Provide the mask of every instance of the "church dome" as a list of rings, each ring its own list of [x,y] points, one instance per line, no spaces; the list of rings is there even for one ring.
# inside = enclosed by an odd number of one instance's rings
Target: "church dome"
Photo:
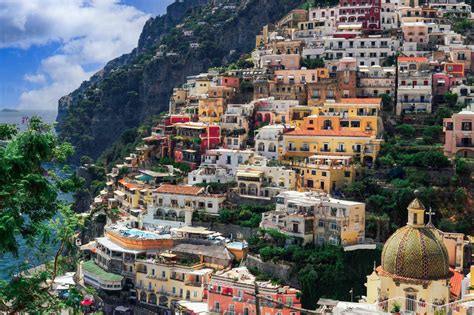
[[[447,250],[441,239],[436,234],[435,229],[425,226],[423,218],[424,214],[424,207],[417,198],[408,206],[409,214],[409,222],[406,226],[399,229],[388,239],[384,246],[382,253],[382,268],[385,275],[396,278],[418,280],[432,280],[445,279],[449,278],[449,260]]]

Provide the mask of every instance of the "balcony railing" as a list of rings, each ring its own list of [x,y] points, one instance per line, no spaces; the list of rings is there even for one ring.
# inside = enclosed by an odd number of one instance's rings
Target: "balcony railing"
[[[463,147],[467,148],[474,147],[474,143],[467,143],[459,142],[461,143],[457,143],[456,146],[459,147]]]
[[[189,281],[185,281],[185,285],[196,287],[200,287],[204,284],[201,282],[195,282]]]

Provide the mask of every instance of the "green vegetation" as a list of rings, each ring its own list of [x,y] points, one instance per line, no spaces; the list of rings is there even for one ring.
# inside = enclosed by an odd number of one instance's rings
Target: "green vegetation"
[[[459,19],[452,24],[453,28],[453,29],[456,33],[465,34],[473,31],[474,27],[474,21],[469,19]]]
[[[52,130],[37,117],[31,117],[27,130],[13,137],[10,142],[0,149],[0,253],[17,256],[21,240],[26,240],[29,251],[28,259],[45,263],[44,269],[26,272],[31,266],[26,263],[18,268],[23,272],[10,281],[0,280],[0,309],[10,314],[32,312],[54,313],[73,303],[73,300],[61,300],[47,292],[50,290],[55,277],[65,271],[75,268],[74,258],[75,252],[73,238],[78,229],[79,220],[69,207],[58,200],[58,192],[74,192],[82,182],[76,179],[59,177],[53,170],[43,168],[45,163],[62,164],[74,151],[69,143],[59,143]],[[71,298],[80,294],[76,292]],[[67,249],[68,255],[63,255]]]
[[[0,124],[0,140],[10,140],[17,134],[18,130],[16,125],[14,124]]]
[[[325,67],[324,60],[321,58],[312,59],[308,58],[304,58],[306,59],[301,59],[301,67],[305,67],[308,69],[324,68]]]
[[[256,205],[240,205],[235,209],[229,209],[225,208],[220,210],[218,220],[221,223],[230,224],[234,224],[245,227],[251,227],[255,228],[259,226],[262,218],[262,213],[267,211],[274,210],[274,203],[269,205],[262,206]]]
[[[303,246],[297,245],[301,240],[286,236],[278,231],[271,230],[261,230],[259,236],[248,240],[251,251],[259,254],[263,261],[272,261],[276,263],[283,261],[293,264],[292,274],[297,278],[302,288],[302,306],[309,309],[315,309],[316,303],[321,297],[345,300],[350,300],[349,289],[354,288],[354,296],[360,296],[366,293],[365,285],[366,277],[371,271],[374,261],[380,261],[380,250],[361,250],[350,252],[344,252],[342,247],[329,245],[318,246],[311,244]]]

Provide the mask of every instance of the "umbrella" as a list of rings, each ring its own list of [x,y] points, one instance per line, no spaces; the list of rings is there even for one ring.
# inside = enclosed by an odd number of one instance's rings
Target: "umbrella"
[[[81,305],[85,306],[89,306],[93,305],[94,302],[88,299],[81,301]]]

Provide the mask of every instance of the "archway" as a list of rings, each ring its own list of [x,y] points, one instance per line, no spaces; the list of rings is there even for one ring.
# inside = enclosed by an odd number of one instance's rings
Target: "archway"
[[[152,293],[150,293],[148,297],[148,302],[149,304],[153,304],[156,305],[157,303],[157,298],[156,294]]]
[[[265,151],[265,144],[262,142],[261,141],[258,145],[258,151]]]
[[[140,294],[139,299],[140,297],[140,302],[142,302],[146,303],[147,301],[147,295],[145,291],[141,291]]]
[[[161,295],[159,298],[159,305],[161,306],[168,307],[168,298],[165,296]]]

